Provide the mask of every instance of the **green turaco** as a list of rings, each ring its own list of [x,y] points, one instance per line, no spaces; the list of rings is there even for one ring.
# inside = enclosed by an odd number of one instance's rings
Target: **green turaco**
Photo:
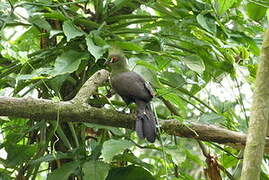
[[[115,92],[120,95],[127,105],[134,102],[136,105],[136,130],[138,137],[143,139],[146,138],[150,142],[154,142],[156,138],[156,119],[154,114],[151,108],[150,103],[154,95],[148,83],[138,74],[134,72],[129,70],[128,67],[125,56],[121,50],[117,48],[110,48],[108,58],[108,63],[111,68],[110,82]]]

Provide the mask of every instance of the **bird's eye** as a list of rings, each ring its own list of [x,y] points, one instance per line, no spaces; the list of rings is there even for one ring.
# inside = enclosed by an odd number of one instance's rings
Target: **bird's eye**
[[[115,62],[119,60],[119,58],[117,57],[112,57],[111,60],[111,62]]]

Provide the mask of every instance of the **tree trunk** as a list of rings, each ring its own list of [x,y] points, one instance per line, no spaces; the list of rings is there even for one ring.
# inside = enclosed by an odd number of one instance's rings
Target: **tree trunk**
[[[247,139],[244,155],[243,166],[241,180],[256,180],[260,179],[261,165],[264,151],[266,131],[267,129],[269,110],[269,27],[265,34],[262,46],[261,53],[261,58],[260,63],[257,74],[256,81],[256,88],[253,95],[253,100],[251,110],[250,121]]]

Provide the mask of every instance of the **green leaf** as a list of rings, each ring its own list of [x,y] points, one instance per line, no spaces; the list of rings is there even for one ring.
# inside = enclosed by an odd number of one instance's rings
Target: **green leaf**
[[[4,169],[0,169],[0,179],[3,180],[11,180],[15,178],[13,177],[11,177],[11,173],[8,171]]]
[[[217,96],[211,95],[210,98],[210,100],[212,104],[217,111],[221,113],[224,112],[224,103],[220,101],[220,100]]]
[[[218,15],[221,15],[225,12],[230,8],[232,7],[235,2],[237,2],[237,0],[217,0],[218,10],[217,8],[218,12]]]
[[[237,165],[238,161],[239,160],[234,157],[226,154],[223,154],[220,160],[221,163],[224,168],[228,168],[235,167]]]
[[[158,71],[158,67],[157,69],[155,66],[148,62],[144,60],[137,60],[136,63],[137,65],[141,65],[147,68],[148,69],[155,71]]]
[[[105,141],[103,145],[103,148],[101,153],[103,157],[105,162],[111,162],[113,157],[123,152],[124,150],[129,148],[133,146],[133,143],[130,142],[126,140],[120,140],[110,139],[112,140]]]
[[[110,14],[111,13],[112,13],[120,9],[124,6],[130,1],[128,0],[116,0],[114,1],[113,2],[114,6],[112,6]]]
[[[59,56],[57,58],[55,62],[53,71],[52,72],[53,75],[58,75],[62,74],[71,73],[77,70],[78,69],[82,59],[86,59],[88,58],[88,54],[86,53],[78,52],[73,50],[69,50],[69,51],[63,53]]]
[[[102,57],[104,53],[105,53],[109,46],[108,45],[102,46],[104,47],[97,46],[94,42],[94,34],[92,33],[90,34],[86,37],[86,42],[88,49],[89,52],[94,56],[95,60],[97,60],[101,57]]]
[[[203,61],[199,56],[195,55],[191,55],[183,58],[183,62],[192,70],[200,74],[202,74],[205,69],[205,65]]]
[[[203,114],[199,119],[199,122],[211,124],[217,124],[225,122],[225,118],[224,117],[219,115],[215,113],[207,113]]]
[[[114,168],[109,171],[109,174],[106,180],[155,180],[155,179],[151,174],[151,173],[144,169],[144,168],[136,166],[131,165],[131,166],[124,167]]]
[[[147,163],[142,161],[141,159],[137,157],[131,152],[125,152],[124,154],[118,155],[113,158],[116,159],[118,161],[125,161],[129,162],[133,164],[139,165],[146,168],[146,169],[150,170],[154,170],[154,169],[153,165]]]
[[[268,9],[264,7],[256,4],[256,3],[251,2],[249,3],[248,3],[246,7],[247,15],[252,19],[256,21],[258,21],[262,19],[265,15],[267,10]]]
[[[75,172],[75,170],[79,167],[80,163],[78,161],[74,161],[72,162],[66,163],[62,166],[58,168],[52,172],[48,174],[47,180],[67,180],[70,175]]]
[[[266,173],[262,171],[260,175],[260,180],[269,180],[269,177],[267,173],[266,175]]]
[[[49,87],[53,89],[56,93],[60,92],[60,90],[63,84],[68,78],[68,77],[71,78],[68,74],[63,74],[65,75],[59,75],[53,78],[48,80],[47,82],[49,85]],[[70,81],[69,82],[70,84]]]
[[[162,73],[161,76],[163,78],[166,80],[167,80],[168,83],[172,85],[171,86],[175,87],[179,87],[183,85],[185,82],[185,81],[181,74],[174,72],[172,72],[166,71]]]
[[[105,180],[108,174],[110,168],[109,164],[105,163],[101,161],[97,161],[93,160],[91,161],[89,161],[83,164],[82,169],[82,170],[84,174],[83,179],[88,180],[88,179],[93,180]]]
[[[174,164],[179,165],[185,161],[186,159],[186,155],[180,151],[177,147],[172,147],[174,148],[165,148],[165,152],[170,155],[172,160]]]
[[[68,20],[68,17],[65,16],[59,12],[54,11],[52,12],[45,13],[43,14],[44,16],[45,17],[49,19],[55,19],[60,21],[64,21]]]
[[[17,52],[24,51],[32,51],[39,50],[40,48],[40,39],[39,41],[40,32],[37,27],[32,26],[31,28],[30,28],[26,31],[18,38],[17,37],[16,41],[13,43],[16,44],[20,51]]]
[[[198,23],[202,26],[200,27],[202,27],[207,30],[207,31],[215,34],[216,32],[216,25],[214,20],[210,18],[208,18],[202,14],[199,14],[196,18]]]
[[[63,25],[63,31],[66,37],[67,37],[67,41],[69,41],[74,38],[76,37],[83,36],[85,33],[77,27],[70,21],[65,21]]]
[[[49,23],[43,18],[39,15],[35,15],[31,17],[30,16],[29,22],[39,27],[40,28],[44,29],[48,31],[52,30],[51,29],[51,27]]]
[[[5,149],[7,153],[7,158],[6,162],[7,162],[6,166],[9,167],[14,167],[27,161],[31,159],[35,153],[37,149],[37,146],[35,145],[27,145],[11,144],[7,144],[9,145],[5,146]]]
[[[66,158],[71,158],[71,154],[64,153],[60,152],[55,153],[57,154],[48,154],[41,157],[37,159],[31,161],[30,163],[31,165],[35,165],[43,162],[52,162],[50,161]]]
[[[143,48],[138,45],[137,43],[122,41],[116,41],[112,43],[114,44],[121,48],[121,49],[133,51],[143,51]]]
[[[56,35],[63,33],[63,31],[59,30],[52,30],[51,29],[49,38],[51,38]]]

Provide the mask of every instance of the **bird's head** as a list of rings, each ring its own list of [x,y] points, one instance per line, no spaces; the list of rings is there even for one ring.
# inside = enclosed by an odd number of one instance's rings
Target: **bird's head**
[[[112,68],[116,67],[120,67],[123,66],[123,67],[127,66],[126,59],[122,50],[116,47],[113,47],[109,49],[108,58],[106,62],[106,64],[110,66]]]

